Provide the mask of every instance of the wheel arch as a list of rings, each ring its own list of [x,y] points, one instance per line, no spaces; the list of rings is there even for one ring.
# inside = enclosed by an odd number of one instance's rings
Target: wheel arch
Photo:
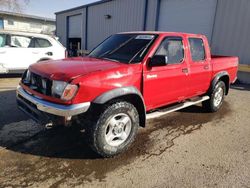
[[[228,95],[229,91],[230,83],[229,85],[230,81],[230,80],[228,72],[224,71],[217,73],[214,78],[212,82],[209,90],[209,95],[212,92],[216,85],[218,81],[222,81],[225,83],[226,89],[226,93],[224,94]]]
[[[111,102],[115,100],[123,100],[129,102],[135,106],[139,114],[139,118],[140,124],[141,127],[145,127],[146,123],[146,110],[144,101],[143,97],[141,93],[138,89],[133,86],[129,86],[131,87],[123,87],[114,89],[106,92],[94,99],[93,103],[96,104],[105,104],[109,102]]]
[[[43,61],[53,60],[50,58],[42,58],[38,60],[37,63]]]

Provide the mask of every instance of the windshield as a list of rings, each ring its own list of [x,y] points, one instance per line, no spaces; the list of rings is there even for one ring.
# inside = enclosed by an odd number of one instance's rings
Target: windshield
[[[147,51],[147,50],[151,45],[156,37],[156,35],[144,34],[115,34],[117,35],[113,35],[107,39],[93,50],[89,55],[91,57],[105,59],[127,63],[136,62],[140,62],[144,57]]]

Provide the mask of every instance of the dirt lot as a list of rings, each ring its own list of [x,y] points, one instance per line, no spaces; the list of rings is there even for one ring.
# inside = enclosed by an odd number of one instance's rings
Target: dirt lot
[[[214,114],[205,113],[200,106],[195,106],[149,122],[146,129],[141,129],[136,141],[129,151],[120,156],[110,159],[100,159],[86,146],[84,133],[80,133],[77,127],[67,128],[58,128],[54,130],[46,130],[28,118],[17,109],[15,101],[15,91],[19,78],[0,78],[0,187],[64,187],[68,186],[87,187],[91,186],[96,187],[250,187],[250,86],[234,86],[220,111]]]

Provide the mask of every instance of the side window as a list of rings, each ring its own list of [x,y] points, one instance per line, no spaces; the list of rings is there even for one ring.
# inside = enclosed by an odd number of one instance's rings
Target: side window
[[[196,38],[190,38],[189,41],[191,53],[192,59],[195,62],[197,62],[205,60],[205,52],[204,43],[202,39]]]
[[[165,56],[168,58],[168,64],[174,64],[181,63],[183,61],[184,57],[184,52],[183,43],[181,38],[166,38],[161,44],[156,52],[155,56],[156,55],[160,55]]]
[[[3,18],[0,18],[0,29],[4,29],[4,23]]]
[[[9,19],[8,22],[7,20],[8,25],[14,25],[14,20]]]
[[[46,48],[52,46],[51,44],[48,40],[40,38],[34,38],[34,47],[37,48]]]
[[[12,47],[27,48],[29,47],[31,40],[31,38],[26,36],[15,35],[11,35],[10,38],[10,46]]]
[[[5,40],[7,40],[7,36],[4,34],[0,34],[0,47],[3,47],[7,45],[7,41]]]

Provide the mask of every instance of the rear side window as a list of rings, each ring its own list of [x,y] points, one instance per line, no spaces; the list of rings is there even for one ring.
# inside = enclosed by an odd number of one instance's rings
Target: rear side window
[[[192,60],[195,62],[197,62],[205,60],[205,52],[204,43],[202,39],[198,38],[189,38],[190,49],[191,51]]]
[[[28,48],[29,44],[30,46],[31,39],[30,37],[17,35],[11,35],[10,40],[10,46],[13,47]]]
[[[163,40],[163,41],[159,47],[155,55],[159,55],[166,56],[168,59],[168,64],[174,64],[181,63],[183,61],[184,57],[184,52],[183,43],[181,38],[167,38]]]
[[[6,40],[7,36],[4,34],[0,34],[0,47],[2,47],[6,46]]]
[[[34,38],[34,42],[33,40],[34,44],[33,44],[35,48],[46,48],[52,46],[50,42],[48,40],[40,38]]]

